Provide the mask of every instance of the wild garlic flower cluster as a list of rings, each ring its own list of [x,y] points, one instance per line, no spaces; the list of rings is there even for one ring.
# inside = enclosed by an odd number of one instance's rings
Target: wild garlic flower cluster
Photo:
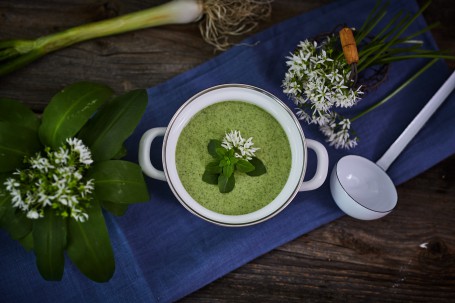
[[[343,126],[347,119],[342,119],[338,122],[334,117],[340,118],[334,111],[334,108],[348,108],[354,106],[360,100],[363,93],[360,86],[356,89],[352,89],[348,81],[351,71],[344,58],[335,56],[330,37],[318,45],[317,41],[312,41],[307,40],[300,42],[295,52],[286,57],[288,69],[282,84],[283,90],[293,101],[298,107],[296,113],[299,119],[303,120],[309,124],[317,124],[323,133],[328,137],[327,140],[336,147],[340,147],[349,148],[355,146],[356,138],[350,140],[349,131],[349,127]],[[343,129],[342,133],[338,133],[340,129]]]
[[[349,149],[354,148],[358,143],[359,140],[351,129],[351,120],[343,117],[333,112],[329,114],[329,122],[319,127],[321,132],[325,135],[330,146],[334,146],[337,150],[338,148]]]
[[[227,150],[235,148],[236,153],[234,154],[236,158],[240,158],[246,160],[250,160],[255,156],[255,152],[259,150],[260,148],[251,147],[255,144],[252,141],[253,137],[246,139],[243,138],[238,130],[232,130],[228,133],[226,133],[224,138],[223,138],[221,146]]]
[[[85,208],[90,207],[91,194],[94,189],[94,179],[84,180],[84,174],[93,162],[89,149],[84,145],[82,141],[76,138],[69,138],[64,145],[54,152],[47,146],[44,151],[44,156],[39,153],[25,160],[29,164],[29,168],[22,170],[18,170],[13,173],[13,177],[8,178],[4,183],[6,189],[12,197],[12,205],[26,213],[26,216],[31,219],[37,219],[43,217],[45,208],[51,208],[58,212],[58,214],[64,217],[70,217],[79,222],[84,222],[89,218]]]

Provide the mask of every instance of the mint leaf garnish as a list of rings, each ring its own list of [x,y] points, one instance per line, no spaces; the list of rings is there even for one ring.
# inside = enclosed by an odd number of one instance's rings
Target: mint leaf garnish
[[[245,172],[250,176],[259,176],[266,173],[267,171],[265,166],[261,160],[256,157],[254,157],[248,162],[254,166],[254,170],[253,170],[249,172]]]
[[[210,184],[216,185],[218,184],[218,180],[219,174],[213,174],[206,171],[205,171],[202,177],[202,180],[207,183]]]
[[[229,164],[229,165],[224,166],[222,170],[223,171],[223,175],[228,178],[234,173],[234,166],[233,164]]]
[[[239,160],[237,164],[236,163],[236,168],[239,172],[246,173],[250,172],[255,170],[255,166],[248,161],[246,160]]]
[[[207,183],[216,185],[217,184],[221,193],[227,193],[233,190],[235,186],[235,179],[234,175],[235,171],[248,174],[250,176],[259,176],[266,173],[266,169],[262,161],[258,159],[254,154],[260,149],[253,146],[252,137],[245,139],[241,136],[240,132],[235,130],[226,134],[222,141],[213,139],[209,141],[207,148],[208,152],[215,160],[206,165],[202,180]]]
[[[211,174],[218,174],[222,172],[222,166],[221,168],[218,161],[213,161],[206,165],[205,171]]]
[[[218,178],[218,186],[221,193],[227,193],[233,190],[235,185],[235,179],[233,174],[229,177],[227,177],[223,174],[221,174]]]
[[[210,140],[209,144],[208,145],[208,151],[211,156],[212,154],[212,157],[217,158],[219,155],[216,151],[217,148],[222,148],[221,143],[221,141],[212,139],[214,140]]]

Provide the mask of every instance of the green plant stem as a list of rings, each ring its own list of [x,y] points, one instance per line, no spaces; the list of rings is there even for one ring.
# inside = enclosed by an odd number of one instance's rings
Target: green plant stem
[[[86,24],[68,29],[60,32],[37,38],[36,40],[14,40],[0,41],[0,48],[10,47],[14,50],[7,49],[0,52],[0,61],[5,61],[0,63],[0,76],[5,75],[20,68],[41,57],[47,54],[80,42],[86,41],[91,39],[114,35],[141,29],[168,24],[180,24],[189,23],[198,20],[202,15],[202,5],[196,0],[173,0],[162,5],[101,21]]]
[[[358,50],[360,59],[357,66],[358,73],[372,66],[380,64],[387,64],[396,61],[414,58],[434,58],[453,59],[453,57],[442,53],[439,51],[435,51],[420,49],[424,42],[414,41],[413,39],[437,26],[437,23],[433,24],[402,38],[400,36],[428,6],[431,2],[427,2],[415,15],[407,15],[402,17],[402,12],[398,12],[381,30],[381,31],[364,44],[362,42],[385,16],[388,4],[380,5],[380,1],[378,1],[366,20],[355,36],[356,42],[359,46]],[[337,60],[341,60],[344,55],[342,52],[337,55]],[[402,43],[403,47],[399,47]]]
[[[416,73],[402,84],[386,97],[363,112],[354,117],[354,118],[350,119],[351,121],[352,122],[370,112],[383,104],[393,97],[414,80],[440,59],[436,58],[435,58],[428,63]]]
[[[395,44],[399,37],[422,12],[428,7],[431,2],[430,1],[428,2],[422,6],[420,10],[408,20],[405,21],[407,21],[404,25],[399,27],[400,29],[388,43],[384,45],[384,47],[376,53],[376,55],[363,62],[359,62],[358,69],[359,73],[366,68],[372,65],[370,64],[375,61],[377,57],[378,57],[384,52],[388,50],[391,46]]]
[[[455,60],[455,56],[448,55],[444,54],[436,54],[432,52],[429,53],[424,53],[417,55],[419,56],[413,55],[406,55],[389,57],[383,58],[377,61],[376,60],[377,64],[387,64],[393,62],[405,60],[409,59],[424,58],[447,59],[445,60]]]
[[[54,51],[73,44],[92,39],[106,36],[118,34],[150,27],[173,23],[188,23],[196,20],[202,12],[202,9],[198,15],[188,16],[182,17],[182,12],[179,12],[179,5],[181,1],[172,1],[159,6],[117,17],[92,23],[81,25],[64,31],[39,38],[35,42],[35,48],[43,48],[47,52]]]
[[[385,45],[384,39],[379,40],[373,39],[368,45],[363,48],[359,50],[359,57],[363,58],[368,56]],[[424,42],[419,43],[413,43],[413,46],[400,48],[394,47],[389,47],[386,52],[381,55],[384,56],[390,56],[391,54],[398,53],[411,52],[416,53],[428,50],[421,50],[420,48]],[[408,44],[413,38],[430,30],[439,25],[440,24],[436,23],[429,26],[406,37],[395,41],[394,45],[401,44]],[[375,64],[371,63],[370,66]]]
[[[374,7],[363,24],[359,31],[359,35],[356,39],[356,43],[358,44],[359,43],[364,39],[386,14],[386,8],[388,4],[384,4],[380,9],[379,7],[382,1],[377,1]],[[377,14],[376,10],[378,10]]]

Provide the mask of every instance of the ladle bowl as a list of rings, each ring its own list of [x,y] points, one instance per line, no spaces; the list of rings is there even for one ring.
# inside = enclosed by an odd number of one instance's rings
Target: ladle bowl
[[[397,204],[397,192],[393,183],[389,176],[375,163],[365,158],[354,155],[349,155],[340,159],[332,171],[330,179],[330,186],[331,192],[338,206],[347,214],[355,218],[365,220],[371,220],[380,218],[391,212]]]
[[[350,155],[341,158],[334,167],[330,179],[330,186],[332,195],[337,205],[347,214],[355,218],[365,220],[371,220],[380,218],[391,212],[397,204],[397,194],[396,189],[392,181],[386,172],[389,167],[425,124],[436,110],[450,94],[455,87],[455,71],[450,76],[403,132],[376,163],[360,156]]]

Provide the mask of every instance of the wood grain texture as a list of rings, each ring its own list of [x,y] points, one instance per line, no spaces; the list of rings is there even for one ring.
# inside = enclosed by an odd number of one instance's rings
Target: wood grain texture
[[[183,299],[182,302],[438,302],[453,302],[455,295],[455,156],[452,156],[419,176],[398,187],[399,202],[396,211],[378,221],[365,222],[344,217],[284,245],[258,258]],[[203,42],[196,24],[181,26],[177,25],[148,29],[82,43],[49,55],[26,68],[0,79],[0,96],[19,99],[31,106],[36,112],[42,111],[50,98],[65,85],[82,80],[98,81],[110,85],[118,94],[136,88],[150,87],[167,80],[217,55],[211,46]],[[81,24],[139,10],[165,1],[115,0],[68,0],[64,1],[2,0],[0,4],[0,38],[32,38]],[[429,23],[439,21],[443,25],[432,31],[440,48],[448,50],[455,55],[455,2],[448,0],[435,0],[424,15]],[[276,0],[273,5],[273,12],[270,20],[261,24],[259,30],[332,1],[300,0]],[[455,68],[453,60],[450,67]]]
[[[454,230],[455,198],[455,157],[452,157],[414,179],[398,187],[399,203],[396,210],[391,214],[377,221],[365,222],[346,217],[340,219],[286,244],[240,268],[182,300],[182,302],[344,302],[452,302],[455,294],[455,239]]]

